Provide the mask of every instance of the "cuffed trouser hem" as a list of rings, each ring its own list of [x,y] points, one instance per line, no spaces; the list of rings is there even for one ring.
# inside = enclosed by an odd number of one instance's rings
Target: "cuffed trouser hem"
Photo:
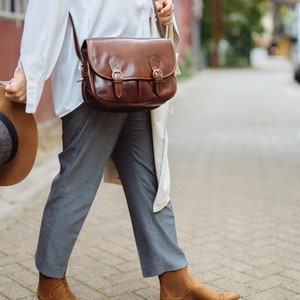
[[[61,279],[65,277],[66,271],[66,270],[58,268],[54,268],[50,269],[49,268],[48,266],[44,266],[43,263],[38,261],[38,259],[36,259],[36,268],[37,268],[39,272],[48,277],[52,278]]]
[[[155,265],[147,266],[143,269],[142,270],[144,279],[145,278],[158,276],[166,272],[174,271],[182,269],[188,266],[186,260],[182,260],[184,261],[174,263],[172,264],[159,264]]]

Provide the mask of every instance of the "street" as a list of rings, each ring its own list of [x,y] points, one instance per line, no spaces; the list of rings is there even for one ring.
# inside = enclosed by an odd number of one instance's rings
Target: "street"
[[[169,122],[169,153],[172,181],[172,198],[177,224],[178,239],[187,256],[191,273],[200,281],[218,291],[226,290],[239,292],[244,300],[300,300],[300,86],[293,81],[290,63],[278,58],[257,61],[250,69],[203,70],[190,79],[179,83],[178,92],[170,107]],[[103,183],[74,250],[67,275],[72,288],[80,300],[100,300],[104,299],[125,300],[159,299],[159,286],[157,278],[146,279],[142,278],[127,208],[121,187]],[[38,277],[33,258],[36,245],[43,206],[53,177],[58,169],[56,156],[60,149],[58,129],[50,151],[40,151],[32,173],[19,185],[0,189],[1,208],[0,213],[0,300],[34,300]]]

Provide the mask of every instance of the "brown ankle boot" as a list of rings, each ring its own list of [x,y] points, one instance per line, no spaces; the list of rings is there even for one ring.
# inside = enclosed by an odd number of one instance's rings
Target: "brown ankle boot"
[[[200,283],[193,279],[186,268],[177,271],[167,272],[159,276],[161,292],[160,290],[160,300],[236,300],[240,298],[240,294],[229,292],[218,293],[212,290]]]
[[[62,279],[58,279],[47,277],[40,273],[38,289],[37,294],[37,296],[39,300],[77,300],[77,299],[70,289],[68,285],[67,281],[65,277]]]

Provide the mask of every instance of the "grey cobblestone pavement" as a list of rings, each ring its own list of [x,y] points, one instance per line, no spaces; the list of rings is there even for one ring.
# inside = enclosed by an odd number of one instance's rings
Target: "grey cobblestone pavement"
[[[176,216],[179,241],[189,259],[191,273],[199,280],[217,290],[234,290],[239,292],[245,300],[296,300],[300,298],[300,86],[293,82],[289,63],[278,59],[259,63],[251,69],[227,70],[204,70],[191,79],[181,83],[169,117],[170,159],[172,178],[172,199]],[[94,204],[74,250],[67,273],[71,285],[79,299],[109,299],[120,300],[159,299],[159,287],[157,278],[142,279],[128,212],[121,187],[102,183]],[[33,260],[43,205],[48,192],[51,179],[57,171],[56,155],[59,151],[59,131],[56,122],[40,130],[41,145],[35,166],[30,175],[21,184],[0,190],[1,207],[0,250],[0,299],[24,300],[35,299],[37,275]]]

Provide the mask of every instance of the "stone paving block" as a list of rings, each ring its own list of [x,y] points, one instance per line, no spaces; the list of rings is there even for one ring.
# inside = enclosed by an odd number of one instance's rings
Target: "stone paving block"
[[[159,299],[160,297],[160,293],[159,289],[147,288],[149,289],[144,289],[136,291],[135,293],[140,296],[144,299]]]
[[[32,297],[32,291],[29,290],[18,283],[13,281],[12,282],[3,284],[4,285],[0,285],[0,293],[4,295],[6,297],[11,300],[20,299],[20,300],[27,297]]]
[[[146,298],[144,298],[134,294],[128,293],[130,294],[126,294],[110,298],[106,298],[108,299],[117,300],[141,300]]]
[[[246,284],[247,283],[255,280],[255,278],[244,273],[235,271],[234,272],[231,270],[227,268],[220,268],[216,270],[214,270],[214,273],[218,274],[219,278],[221,277],[224,278],[230,278],[238,283],[242,284]]]
[[[120,274],[113,268],[109,268],[108,266],[104,266],[91,261],[92,260],[85,260],[85,262],[81,261],[73,265],[71,263],[68,274],[72,275],[73,274],[77,274],[73,276],[76,280],[95,290],[100,290],[107,287],[110,287],[112,283],[110,277],[114,274]],[[90,264],[86,263],[90,262]]]
[[[299,281],[299,277],[294,277],[293,279],[289,279],[291,280],[284,285],[284,286],[282,285],[283,288],[289,291],[293,292],[298,295],[300,294],[300,288]]]
[[[116,274],[118,275],[110,276],[110,278],[109,278],[113,284],[118,284],[128,282],[133,282],[136,280],[140,280],[141,278],[141,274],[138,274],[141,272],[131,271],[130,272],[122,273]]]
[[[2,274],[4,274],[13,281],[17,282],[26,287],[29,287],[36,284],[37,276],[32,271],[25,268],[17,263],[15,264],[11,264],[8,266],[4,267],[1,271]]]
[[[254,253],[255,253],[256,258],[262,257],[263,256],[267,256],[280,257],[283,259],[285,258],[289,258],[291,257],[286,257],[285,250],[280,248],[275,245],[268,245],[268,246],[260,248],[256,248]]]
[[[132,247],[132,249],[127,249],[126,247],[122,247],[122,246],[111,242],[107,240],[102,240],[100,244],[98,245],[99,249],[103,250],[104,251],[112,253],[113,255],[120,256],[125,255],[131,252],[136,250]]]
[[[281,259],[278,263],[278,265],[282,266],[287,269],[290,270],[294,270],[300,272],[300,263],[293,261],[295,260],[287,259]]]
[[[94,252],[89,253],[89,257],[90,257],[98,261],[105,263],[105,262],[109,264],[111,266],[118,267],[116,268],[120,269],[122,265],[130,264],[132,262],[129,262],[127,256],[126,259],[123,255],[122,257],[113,255],[109,253],[102,251],[96,248]],[[136,264],[136,256],[134,256],[133,260],[134,260]]]
[[[292,269],[285,269],[281,272],[280,273],[281,275],[291,280],[299,279],[300,281],[300,272],[298,271],[296,271]]]
[[[0,276],[0,285],[11,282],[12,280],[8,277],[5,269],[1,268],[0,269],[0,273],[1,271]]]
[[[274,275],[270,275],[272,276],[266,276],[264,277],[260,280],[255,282],[255,288],[262,291],[268,290],[282,285],[285,280],[284,279],[282,276]]]
[[[272,289],[259,293],[255,294],[257,295],[252,295],[246,298],[248,300],[256,300],[260,298],[260,299],[267,300],[275,300],[273,299],[283,300],[287,299],[288,300],[296,300],[296,296],[294,293],[284,290],[280,288],[274,288],[276,289]]]
[[[233,271],[233,270],[239,272],[243,272],[247,273],[247,272],[251,267],[250,263],[249,265],[247,260],[247,262],[241,262],[237,261],[232,258],[233,259],[229,259],[225,257],[220,261],[220,263],[223,267],[227,267],[229,269]]]
[[[136,258],[135,260],[130,262],[124,263],[119,264],[115,266],[116,268],[117,269],[121,271],[122,272],[130,271],[134,271],[139,272],[140,270],[140,265],[138,260]]]
[[[6,266],[14,263],[19,262],[25,261],[33,257],[31,255],[27,253],[18,253],[20,254],[15,254],[10,256],[8,253],[8,255],[1,258],[0,259],[0,267],[2,266]]]
[[[133,261],[137,262],[138,260],[138,256],[137,251],[129,251],[131,252],[124,253],[122,256],[122,258],[128,262]]]
[[[263,256],[252,258],[249,259],[248,262],[250,265],[258,268],[262,268],[262,267],[266,266],[266,268],[271,265],[276,266],[276,264],[278,269],[279,267],[277,264],[278,260],[278,256],[272,255],[268,255],[266,254]]]
[[[96,291],[89,287],[82,284],[79,284],[71,287],[73,291],[79,299],[97,300],[102,299],[106,299],[106,296],[101,293],[100,291]]]
[[[133,293],[137,293],[135,292],[138,291],[143,290],[149,287],[146,283],[140,280],[136,280],[132,281],[129,281],[124,283],[116,284],[108,288],[103,289],[102,291],[105,295],[107,298],[111,298],[128,293],[129,291]]]
[[[264,265],[258,266],[252,269],[248,269],[246,273],[260,280],[263,280],[266,276],[270,276],[276,274],[280,274],[285,268],[276,264],[266,264],[268,265]]]

